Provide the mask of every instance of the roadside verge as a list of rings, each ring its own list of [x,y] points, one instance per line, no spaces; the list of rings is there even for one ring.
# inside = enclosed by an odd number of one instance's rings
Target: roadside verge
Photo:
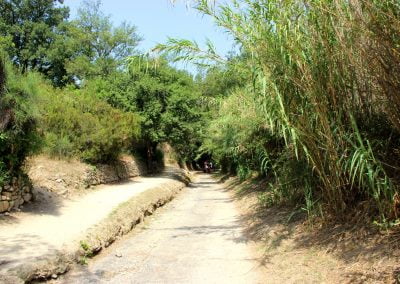
[[[288,204],[271,204],[266,202],[266,196],[271,193],[268,179],[254,178],[243,181],[236,177],[215,175],[215,179],[219,181],[235,200],[236,205],[241,213],[241,219],[246,237],[259,248],[260,258],[265,268],[265,272],[268,278],[268,283],[386,283],[399,283],[400,275],[400,254],[397,231],[379,230],[376,225],[365,223],[331,221],[314,218],[307,218],[307,212],[302,208],[297,208]]]

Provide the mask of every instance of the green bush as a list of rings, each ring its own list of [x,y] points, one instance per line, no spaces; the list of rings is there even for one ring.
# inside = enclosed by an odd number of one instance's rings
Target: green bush
[[[105,102],[96,97],[96,94],[91,93],[90,89],[76,89],[68,88],[61,90],[54,89],[45,83],[42,83],[39,104],[42,106],[41,111],[40,123],[41,131],[44,137],[44,152],[56,157],[77,157],[85,161],[92,163],[105,162],[115,160],[121,152],[125,150],[133,141],[138,138],[140,131],[140,119],[135,113],[122,111],[114,108]]]
[[[39,141],[36,131],[37,114],[33,103],[37,95],[37,87],[38,78],[35,74],[22,75],[14,70],[1,56],[0,58],[0,184],[4,182],[13,176],[20,174],[21,167],[27,155],[33,152],[39,145]]]

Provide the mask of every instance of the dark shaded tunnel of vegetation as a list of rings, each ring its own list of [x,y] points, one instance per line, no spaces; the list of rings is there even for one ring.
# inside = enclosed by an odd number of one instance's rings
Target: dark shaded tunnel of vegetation
[[[42,152],[57,157],[75,157],[90,163],[114,161],[121,153],[133,153],[143,158],[151,168],[163,158],[157,146],[166,141],[175,149],[179,163],[196,166],[211,158],[224,171],[235,173],[245,180],[255,173],[270,180],[261,200],[267,205],[287,203],[304,209],[310,217],[344,220],[354,209],[381,223],[393,223],[400,215],[399,177],[400,173],[400,7],[397,0],[278,1],[248,0],[236,5],[194,1],[194,8],[213,19],[217,26],[233,36],[240,49],[228,58],[219,57],[210,42],[207,50],[201,50],[197,43],[179,39],[172,39],[155,47],[156,56],[141,55],[136,49],[140,39],[135,27],[128,24],[114,26],[101,10],[99,2],[85,1],[75,20],[70,20],[68,8],[51,0],[0,0],[0,184],[20,172],[26,156]],[[197,63],[204,68],[196,77],[169,64],[173,58]]]

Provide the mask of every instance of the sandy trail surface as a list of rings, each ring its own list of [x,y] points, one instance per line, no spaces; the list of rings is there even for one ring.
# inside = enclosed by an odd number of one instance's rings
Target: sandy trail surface
[[[49,204],[40,210],[29,210],[26,212],[15,213],[8,217],[3,217],[0,221],[0,272],[27,263],[31,263],[43,256],[50,254],[54,254],[73,242],[78,240],[80,235],[109,215],[118,205],[147,190],[164,184],[171,181],[171,177],[166,175],[161,177],[141,177],[132,179],[120,184],[108,185],[100,186],[84,195],[67,200],[58,201],[58,204]]]
[[[199,176],[197,180],[159,213],[141,230],[133,232],[124,239],[115,244],[100,256],[94,259],[87,267],[72,271],[62,279],[57,280],[56,283],[265,283],[262,277],[260,264],[255,256],[255,252],[244,237],[239,219],[239,214],[233,203],[230,194],[209,176],[204,174]]]

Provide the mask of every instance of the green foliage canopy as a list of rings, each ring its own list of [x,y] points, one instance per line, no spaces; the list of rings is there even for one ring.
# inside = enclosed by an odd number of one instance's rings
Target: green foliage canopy
[[[63,23],[69,16],[69,9],[64,7],[58,7],[54,0],[0,0],[0,48],[8,52],[13,63],[19,67],[24,72],[28,70],[38,70],[45,74],[50,73],[52,69],[56,68],[48,55],[52,48],[52,45],[56,39],[59,25]]]
[[[191,76],[185,72],[177,70],[169,66],[165,60],[145,58],[141,56],[130,57],[129,72],[118,72],[109,77],[108,80],[95,80],[91,83],[96,86],[96,93],[113,106],[123,110],[137,112],[142,119],[141,124],[142,133],[141,140],[150,155],[154,155],[156,146],[162,142],[169,142],[176,148],[182,160],[189,160],[194,158],[197,147],[201,140],[199,133],[202,131],[203,115],[200,105],[200,94]]]
[[[109,16],[106,16],[101,10],[101,1],[84,1],[82,6],[78,11],[77,18],[71,22],[68,28],[69,45],[73,52],[66,65],[68,72],[80,79],[89,79],[97,76],[106,77],[116,70],[124,66],[124,60],[135,53],[135,49],[140,40],[140,38],[136,32],[136,27],[126,22],[117,27],[113,26]]]

